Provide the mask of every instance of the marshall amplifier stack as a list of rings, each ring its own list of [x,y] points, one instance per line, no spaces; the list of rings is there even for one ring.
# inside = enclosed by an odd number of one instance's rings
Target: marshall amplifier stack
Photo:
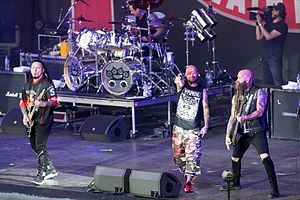
[[[60,80],[62,77],[64,68],[64,64],[66,60],[66,57],[60,56],[42,55],[38,54],[28,53],[21,52],[19,56],[20,58],[20,66],[30,66],[32,61],[37,59],[42,60],[45,64],[49,72],[51,78],[55,80]]]
[[[20,99],[19,94],[27,79],[29,74],[27,73],[20,72],[16,72],[0,71],[0,114],[4,114],[8,112],[9,110],[18,106]]]

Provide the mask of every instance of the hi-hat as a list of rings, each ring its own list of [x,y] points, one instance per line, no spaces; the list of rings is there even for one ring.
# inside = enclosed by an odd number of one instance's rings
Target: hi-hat
[[[179,18],[172,16],[170,17],[168,17],[163,20],[168,21],[185,21],[187,20],[183,18]]]
[[[81,14],[80,17],[74,18],[72,18],[72,20],[84,22],[93,22],[95,21],[84,18]]]

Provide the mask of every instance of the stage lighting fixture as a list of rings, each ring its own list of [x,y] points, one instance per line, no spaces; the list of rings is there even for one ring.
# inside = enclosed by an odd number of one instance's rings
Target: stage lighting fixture
[[[211,28],[213,28],[218,22],[214,16],[207,12],[202,8],[199,10],[202,16],[207,23],[209,23]]]
[[[190,24],[192,24],[194,31],[201,42],[204,42],[208,40],[212,41],[213,40],[216,38],[216,33],[213,29],[216,25],[217,24],[217,20],[214,17],[214,16],[207,12],[205,9],[201,8],[199,9],[194,9],[191,13],[191,17],[189,21]]]
[[[194,21],[197,21],[201,27],[203,29],[204,29],[209,26],[209,23],[208,23],[202,18],[201,13],[197,10],[193,10],[191,14],[192,16],[193,18],[194,16]]]

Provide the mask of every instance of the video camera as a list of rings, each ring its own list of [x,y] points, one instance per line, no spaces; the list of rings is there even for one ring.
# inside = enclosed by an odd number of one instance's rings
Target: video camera
[[[252,20],[256,20],[256,15],[259,14],[264,21],[269,22],[272,20],[272,14],[273,6],[266,6],[268,7],[261,8],[257,7],[253,7],[247,8],[247,10],[254,11],[262,11],[262,13],[254,12],[249,12],[249,19]]]

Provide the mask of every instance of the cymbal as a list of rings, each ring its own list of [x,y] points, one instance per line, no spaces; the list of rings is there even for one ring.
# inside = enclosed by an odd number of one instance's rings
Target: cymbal
[[[122,21],[110,21],[107,23],[112,24],[122,24]]]
[[[139,8],[145,10],[150,6],[150,9],[154,9],[159,7],[163,2],[163,0],[134,0],[134,5]]]
[[[152,12],[159,18],[157,19],[163,20],[161,19],[165,18],[165,14],[161,12],[157,11],[156,12]]]
[[[93,20],[85,19],[81,14],[80,17],[74,18],[72,18],[72,20],[84,22],[95,22]]]
[[[172,16],[170,17],[168,17],[163,20],[168,21],[186,21],[186,19],[184,18],[179,18]]]

